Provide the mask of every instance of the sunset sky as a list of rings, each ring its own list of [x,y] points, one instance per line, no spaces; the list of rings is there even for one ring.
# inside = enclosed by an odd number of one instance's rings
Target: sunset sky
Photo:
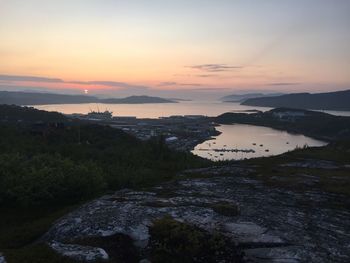
[[[88,89],[91,93],[107,90],[115,94],[145,94],[158,92],[162,95],[174,90],[180,95],[188,92],[200,92],[229,93],[234,91],[266,90],[283,92],[341,90],[350,88],[350,1],[346,0],[171,0],[12,0],[0,0],[0,89],[15,90],[19,88],[31,90],[39,88],[83,92]]]

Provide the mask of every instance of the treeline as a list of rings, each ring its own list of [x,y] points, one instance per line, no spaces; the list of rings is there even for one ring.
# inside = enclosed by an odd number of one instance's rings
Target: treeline
[[[161,137],[147,142],[143,142],[121,131],[106,126],[85,124],[77,122],[72,123],[59,114],[54,116],[61,116],[64,121],[58,125],[42,122],[38,126],[36,122],[28,122],[25,115],[29,115],[31,119],[38,121],[38,116],[46,116],[45,112],[27,108],[14,109],[23,113],[20,117],[21,123],[26,119],[26,125],[18,125],[15,121],[11,122],[1,120],[0,129],[0,206],[19,206],[64,205],[88,199],[107,191],[128,187],[141,187],[150,185],[170,178],[183,169],[207,165],[209,161],[198,158],[189,153],[176,152],[169,150]]]
[[[21,107],[14,105],[6,105],[0,104],[0,124],[10,124],[8,123],[15,124],[32,124],[36,122],[68,122],[68,119],[62,114],[55,112],[50,112],[39,110],[29,107]]]

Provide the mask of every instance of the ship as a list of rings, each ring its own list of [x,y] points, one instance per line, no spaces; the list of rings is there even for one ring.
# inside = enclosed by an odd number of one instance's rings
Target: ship
[[[107,120],[111,120],[113,116],[113,112],[107,110],[103,112],[97,111],[90,111],[87,115],[88,118],[90,119]]]

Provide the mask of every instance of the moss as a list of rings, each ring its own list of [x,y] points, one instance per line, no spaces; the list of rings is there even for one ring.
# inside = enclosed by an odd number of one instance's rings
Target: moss
[[[125,235],[121,234],[116,234],[111,236],[105,237],[90,237],[79,239],[72,240],[70,243],[96,247],[102,248],[106,251],[110,258],[109,263],[137,263],[141,259],[139,253],[137,249],[133,244],[133,240],[129,237]]]
[[[232,217],[235,216],[239,215],[239,213],[240,211],[238,206],[232,203],[224,202],[219,202],[221,203],[217,203],[210,206],[215,212],[224,216]]]
[[[350,141],[341,141],[339,142],[330,144],[324,147],[319,147],[303,149],[300,149],[277,156],[265,158],[259,158],[243,161],[242,164],[255,165],[257,173],[250,175],[261,180],[269,186],[288,189],[301,192],[311,190],[317,190],[350,196],[350,184],[349,169],[342,166],[350,163]],[[340,168],[332,170],[314,168],[292,167],[282,167],[279,165],[291,162],[301,162],[308,159],[317,160],[330,161],[335,163]],[[305,178],[301,177],[300,174],[304,174],[318,178],[319,182],[311,184],[312,185],[307,184]]]
[[[194,226],[178,222],[170,217],[166,217],[162,219],[156,220],[150,229],[151,239],[150,245],[151,249],[151,261],[156,263],[161,262],[167,262],[171,263],[180,262],[218,262],[222,261],[231,262],[242,262],[241,254],[235,245],[227,238],[217,233],[211,234]]]
[[[55,208],[49,208],[15,209],[0,209],[0,249],[9,248],[7,249],[20,248],[35,241],[47,231],[53,222],[77,207],[78,206],[71,206]]]
[[[171,207],[175,207],[176,205],[169,202],[155,201],[147,201],[140,204],[143,206],[152,207],[156,208]]]
[[[6,259],[8,263],[74,263],[79,262],[59,255],[46,244],[38,244],[34,245],[31,245],[24,248],[12,250],[5,250],[4,253]]]

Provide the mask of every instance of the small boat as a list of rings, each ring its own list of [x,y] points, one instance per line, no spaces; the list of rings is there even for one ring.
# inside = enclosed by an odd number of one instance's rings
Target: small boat
[[[266,149],[265,152],[269,152],[269,149]]]
[[[261,144],[260,143],[260,147],[263,147],[265,145]]]
[[[253,143],[253,145],[256,145],[256,143]]]

